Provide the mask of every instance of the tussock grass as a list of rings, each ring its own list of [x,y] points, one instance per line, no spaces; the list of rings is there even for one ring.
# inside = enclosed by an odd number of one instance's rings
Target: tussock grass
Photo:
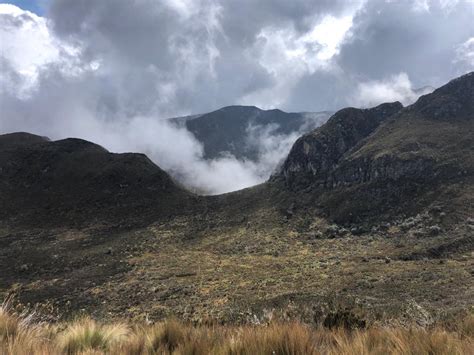
[[[9,303],[5,302],[0,307],[0,354],[13,354],[17,355],[40,354],[49,354],[54,352],[50,351],[52,348],[49,342],[51,331],[51,327],[45,324],[35,323],[33,321],[34,314],[24,314],[16,315],[11,312]]]
[[[9,311],[8,307],[2,306],[0,310],[0,354],[45,354],[79,354],[83,355],[118,354],[149,355],[153,354],[202,355],[206,354],[229,355],[272,354],[276,355],[323,354],[344,354],[348,355],[363,354],[474,354],[474,315],[468,315],[452,326],[424,328],[419,326],[394,326],[390,327],[372,326],[365,329],[329,328],[313,328],[297,322],[273,323],[264,325],[228,326],[194,326],[172,319],[152,325],[127,325],[123,323],[101,323],[86,317],[64,324],[52,325],[34,322],[34,315],[18,314]]]
[[[61,352],[67,354],[76,354],[88,351],[106,351],[126,341],[129,334],[129,330],[127,326],[120,323],[116,323],[108,325],[99,324],[95,321],[89,318],[82,318],[67,326],[68,327],[57,336],[56,343]]]

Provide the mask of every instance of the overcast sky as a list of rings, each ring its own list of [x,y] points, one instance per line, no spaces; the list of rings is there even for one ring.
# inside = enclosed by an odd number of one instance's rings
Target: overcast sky
[[[29,0],[0,4],[0,132],[23,130],[55,137],[77,136],[93,140],[114,151],[140,150],[147,153],[165,169],[182,169],[182,165],[202,158],[202,147],[186,132],[156,121],[160,118],[210,111],[231,104],[243,104],[294,111],[336,110],[346,106],[366,107],[386,101],[401,100],[405,105],[413,102],[419,94],[414,89],[426,86],[438,86],[474,68],[474,2],[449,0],[363,0],[359,1],[311,0]],[[219,192],[250,185],[256,179],[242,176],[242,185],[215,189]],[[203,179],[220,176],[207,165],[201,168],[209,173]]]

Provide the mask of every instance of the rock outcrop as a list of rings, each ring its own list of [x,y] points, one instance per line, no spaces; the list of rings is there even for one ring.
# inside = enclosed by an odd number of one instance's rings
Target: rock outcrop
[[[449,184],[473,185],[474,159],[472,152],[474,145],[474,73],[470,73],[452,81],[430,94],[422,96],[414,105],[404,108],[398,103],[385,104],[366,110],[350,108],[341,110],[331,117],[325,125],[298,139],[280,170],[271,178],[270,182],[280,182],[290,191],[313,195],[328,212],[343,222],[355,218],[379,214],[387,210],[402,211],[413,206],[423,204],[423,197],[426,193],[436,191]]]
[[[292,148],[280,171],[273,178],[283,177],[289,186],[311,184],[319,184],[326,185],[331,179],[331,175],[338,163],[344,155],[374,131],[383,122],[403,108],[400,102],[381,104],[373,109],[364,109],[348,108],[338,111],[328,122],[318,129],[299,138]]]
[[[414,111],[429,119],[436,120],[442,120],[473,119],[474,107],[474,71],[453,80],[441,87],[435,90],[433,93],[420,97],[416,103],[409,108]]]

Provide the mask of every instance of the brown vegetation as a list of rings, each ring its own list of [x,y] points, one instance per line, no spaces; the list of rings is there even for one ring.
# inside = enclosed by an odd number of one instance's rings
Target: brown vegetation
[[[469,315],[455,324],[425,328],[418,326],[405,327],[399,326],[385,327],[374,325],[366,329],[349,330],[344,328],[312,328],[304,324],[293,322],[238,326],[221,326],[217,325],[195,326],[183,323],[173,319],[155,324],[127,325],[122,323],[104,324],[86,317],[66,323],[52,325],[34,321],[34,316],[18,315],[11,313],[5,306],[0,308],[0,354],[27,354],[250,354],[472,354],[474,350],[474,315]]]

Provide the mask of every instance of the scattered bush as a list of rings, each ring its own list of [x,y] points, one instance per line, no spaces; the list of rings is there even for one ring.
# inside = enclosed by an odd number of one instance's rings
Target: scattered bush
[[[346,330],[366,328],[366,320],[362,319],[349,310],[340,310],[335,312],[329,313],[326,317],[323,322],[323,326],[330,329],[339,328],[348,329]]]
[[[400,224],[400,229],[405,232],[415,227],[416,223],[412,220],[407,220]]]
[[[439,226],[435,225],[429,227],[429,234],[433,236],[435,236],[441,233],[441,228]]]

